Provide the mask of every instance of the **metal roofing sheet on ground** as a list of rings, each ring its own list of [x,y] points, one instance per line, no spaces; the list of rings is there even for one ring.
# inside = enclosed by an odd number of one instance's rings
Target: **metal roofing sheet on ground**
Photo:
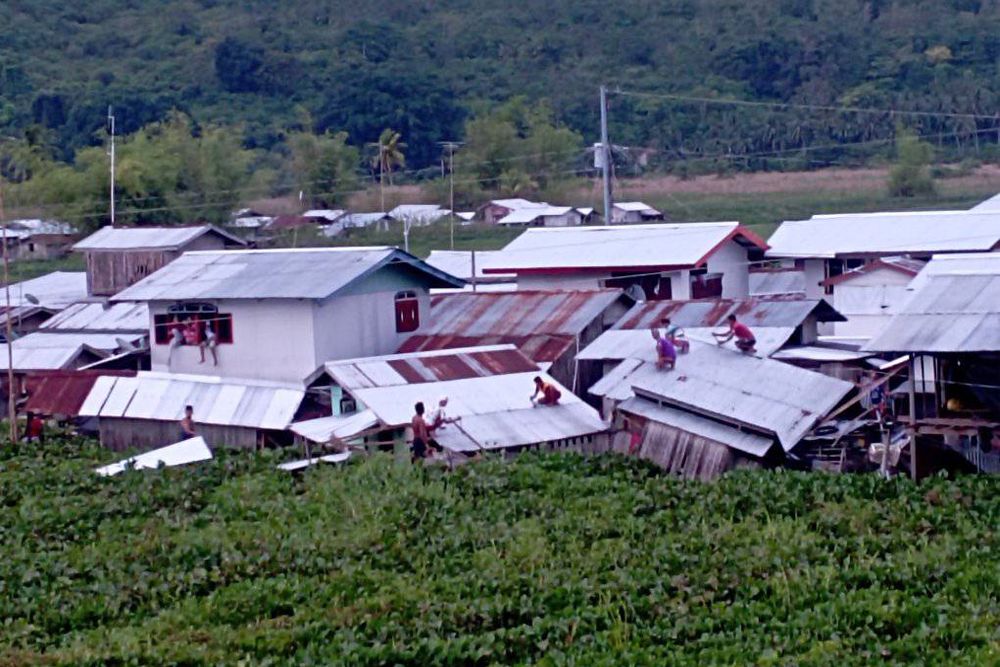
[[[233,244],[245,245],[241,239],[211,225],[182,227],[119,227],[105,226],[73,246],[73,250],[110,250],[179,249],[203,235],[213,233]]]
[[[631,358],[655,361],[657,357],[654,343],[649,329],[612,329],[605,332],[577,354],[576,359],[583,361],[610,361]],[[752,330],[757,340],[754,356],[769,357],[785,345],[795,332],[794,327],[753,327]],[[682,328],[682,339],[715,345],[716,340],[711,333],[724,331],[725,327],[715,328]],[[730,340],[723,347],[727,349],[735,349],[735,340]],[[685,364],[686,355],[680,354],[678,358],[678,366]]]
[[[763,457],[773,445],[773,439],[761,435],[742,431],[735,427],[726,425],[701,416],[659,404],[643,398],[634,397],[623,402],[619,409],[711,440],[757,457]]]
[[[509,244],[484,267],[488,272],[511,272],[524,270],[599,269],[610,267],[635,267],[694,266],[732,235],[741,234],[757,242],[756,238],[736,222],[656,224],[529,229]]]
[[[196,423],[278,430],[283,430],[289,425],[304,396],[304,389],[284,385],[196,376],[144,372],[135,377],[109,378],[96,383],[80,411],[84,416],[113,417],[173,421],[182,419],[186,404],[194,406]]]
[[[538,367],[512,345],[498,345],[424,352],[407,353],[329,362],[325,365],[326,371],[340,386],[349,391],[374,387],[388,387],[412,384],[423,384],[449,380],[457,380],[537,371]]]
[[[709,328],[726,326],[727,315],[734,314],[742,322],[752,329],[760,327],[798,327],[811,315],[816,314],[818,321],[845,321],[844,317],[840,315],[822,299],[806,299],[796,295],[748,297],[739,299],[711,299],[655,301],[638,303],[615,324],[614,329],[648,329],[659,324],[664,317],[669,317],[673,325],[688,328]]]
[[[714,345],[692,342],[690,353],[681,358],[675,370],[658,370],[653,363],[642,363],[615,387],[600,386],[606,396],[621,399],[626,394],[626,385],[636,394],[679,406],[726,422],[746,425],[774,434],[787,452],[823,417],[855,387],[850,383],[787,364],[718,348]]]
[[[186,299],[327,298],[361,277],[387,266],[400,266],[424,273],[429,287],[462,287],[464,283],[395,248],[385,247],[361,247],[357,248],[322,248],[265,250],[189,252],[116,296],[115,301],[140,301]]]
[[[42,324],[40,328],[43,331],[54,331],[121,332],[134,332],[143,333],[148,331],[150,325],[148,305],[144,302],[120,302],[106,305],[99,303],[78,302],[67,307]]]
[[[936,211],[819,215],[807,220],[787,221],[781,224],[769,240],[770,248],[767,254],[773,257],[810,257],[829,258],[841,255],[862,254],[890,254],[977,251],[992,250],[1000,241],[1000,211]]]

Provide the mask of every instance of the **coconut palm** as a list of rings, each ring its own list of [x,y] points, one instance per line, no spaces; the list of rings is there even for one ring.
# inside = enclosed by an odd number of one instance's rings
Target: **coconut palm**
[[[379,140],[373,145],[376,149],[376,153],[372,159],[372,167],[378,170],[379,176],[381,203],[382,212],[385,212],[384,182],[386,174],[388,174],[389,184],[392,185],[392,170],[396,167],[405,167],[405,156],[403,151],[407,145],[401,141],[401,134],[387,127],[380,135]]]

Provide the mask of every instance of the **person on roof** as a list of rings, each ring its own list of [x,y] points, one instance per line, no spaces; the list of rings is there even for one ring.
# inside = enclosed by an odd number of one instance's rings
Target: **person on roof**
[[[650,333],[655,342],[655,347],[657,356],[656,367],[659,371],[668,366],[670,370],[674,369],[676,364],[677,350],[670,338],[664,335],[661,335],[659,329],[653,328]]]
[[[199,343],[200,353],[200,363],[205,363],[205,354],[206,348],[210,352],[212,357],[214,366],[218,365],[217,351],[216,350],[218,343],[218,338],[211,321],[205,322],[204,335]]]
[[[184,411],[184,416],[180,421],[180,440],[182,441],[197,437],[197,433],[194,421],[193,420],[193,406],[187,404]]]
[[[673,344],[680,354],[687,354],[690,350],[690,345],[688,341],[683,338],[683,330],[678,326],[672,325],[670,317],[663,317],[661,321],[661,326],[664,330],[665,335]]]
[[[447,408],[449,401],[448,396],[441,396],[438,403],[438,407],[430,413],[430,423],[433,430],[444,428],[446,424],[452,424],[461,421],[461,417],[451,418],[447,417]]]
[[[414,407],[415,413],[411,420],[412,438],[412,453],[411,462],[415,463],[419,460],[425,459],[427,455],[427,444],[430,438],[431,429],[428,425],[424,417],[425,409],[423,402],[417,402]]]
[[[174,350],[184,344],[185,338],[183,324],[177,323],[170,328],[170,337],[168,351],[168,366],[170,365],[174,352]]]
[[[561,397],[561,393],[558,388],[551,384],[547,383],[537,375],[534,379],[535,392],[530,398],[534,408],[539,405],[552,406],[557,405]]]
[[[751,353],[755,352],[756,339],[751,330],[745,325],[737,320],[735,314],[731,314],[726,317],[730,329],[723,333],[712,332],[718,345],[722,345],[735,337],[736,339],[735,344],[738,349],[746,353]]]

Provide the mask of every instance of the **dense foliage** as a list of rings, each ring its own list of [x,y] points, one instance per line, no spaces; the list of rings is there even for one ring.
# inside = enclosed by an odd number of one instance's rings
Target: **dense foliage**
[[[641,464],[618,458],[585,459],[564,455],[487,462],[452,473],[411,468],[382,458],[294,477],[273,469],[277,455],[228,455],[184,469],[140,472],[102,480],[90,468],[114,456],[85,442],[57,441],[0,454],[0,661],[4,664],[141,665],[699,665],[988,665],[1000,660],[1000,565],[997,560],[1000,501],[997,477],[938,478],[916,487],[906,480],[781,473],[741,473],[707,486],[668,478]]]
[[[123,132],[131,133],[178,107],[199,123],[240,126],[247,148],[272,147],[310,115],[317,133],[346,131],[353,146],[372,144],[387,127],[399,132],[408,146],[408,164],[419,169],[436,164],[441,152],[436,142],[462,139],[462,119],[518,95],[551,100],[557,118],[591,141],[597,139],[597,86],[603,82],[631,91],[734,97],[763,101],[981,114],[977,117],[930,116],[904,119],[943,146],[995,144],[1000,83],[1000,4],[993,0],[620,0],[451,1],[431,2],[312,0],[278,3],[255,0],[82,0],[68,4],[46,0],[9,0],[0,4],[0,135],[20,135],[33,124],[54,132],[62,158],[94,142],[109,103],[115,105]],[[655,98],[612,96],[612,137],[619,143],[653,149],[652,159],[790,150],[804,145],[890,140],[897,116],[720,106]],[[839,147],[797,159],[802,166],[857,154]]]

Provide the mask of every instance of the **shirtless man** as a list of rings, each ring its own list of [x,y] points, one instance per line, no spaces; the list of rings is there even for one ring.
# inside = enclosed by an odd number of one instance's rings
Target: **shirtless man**
[[[415,414],[411,421],[411,427],[413,432],[412,453],[411,461],[415,464],[418,460],[425,459],[427,452],[427,444],[430,437],[430,428],[423,416],[425,411],[424,404],[418,401],[415,405]]]

